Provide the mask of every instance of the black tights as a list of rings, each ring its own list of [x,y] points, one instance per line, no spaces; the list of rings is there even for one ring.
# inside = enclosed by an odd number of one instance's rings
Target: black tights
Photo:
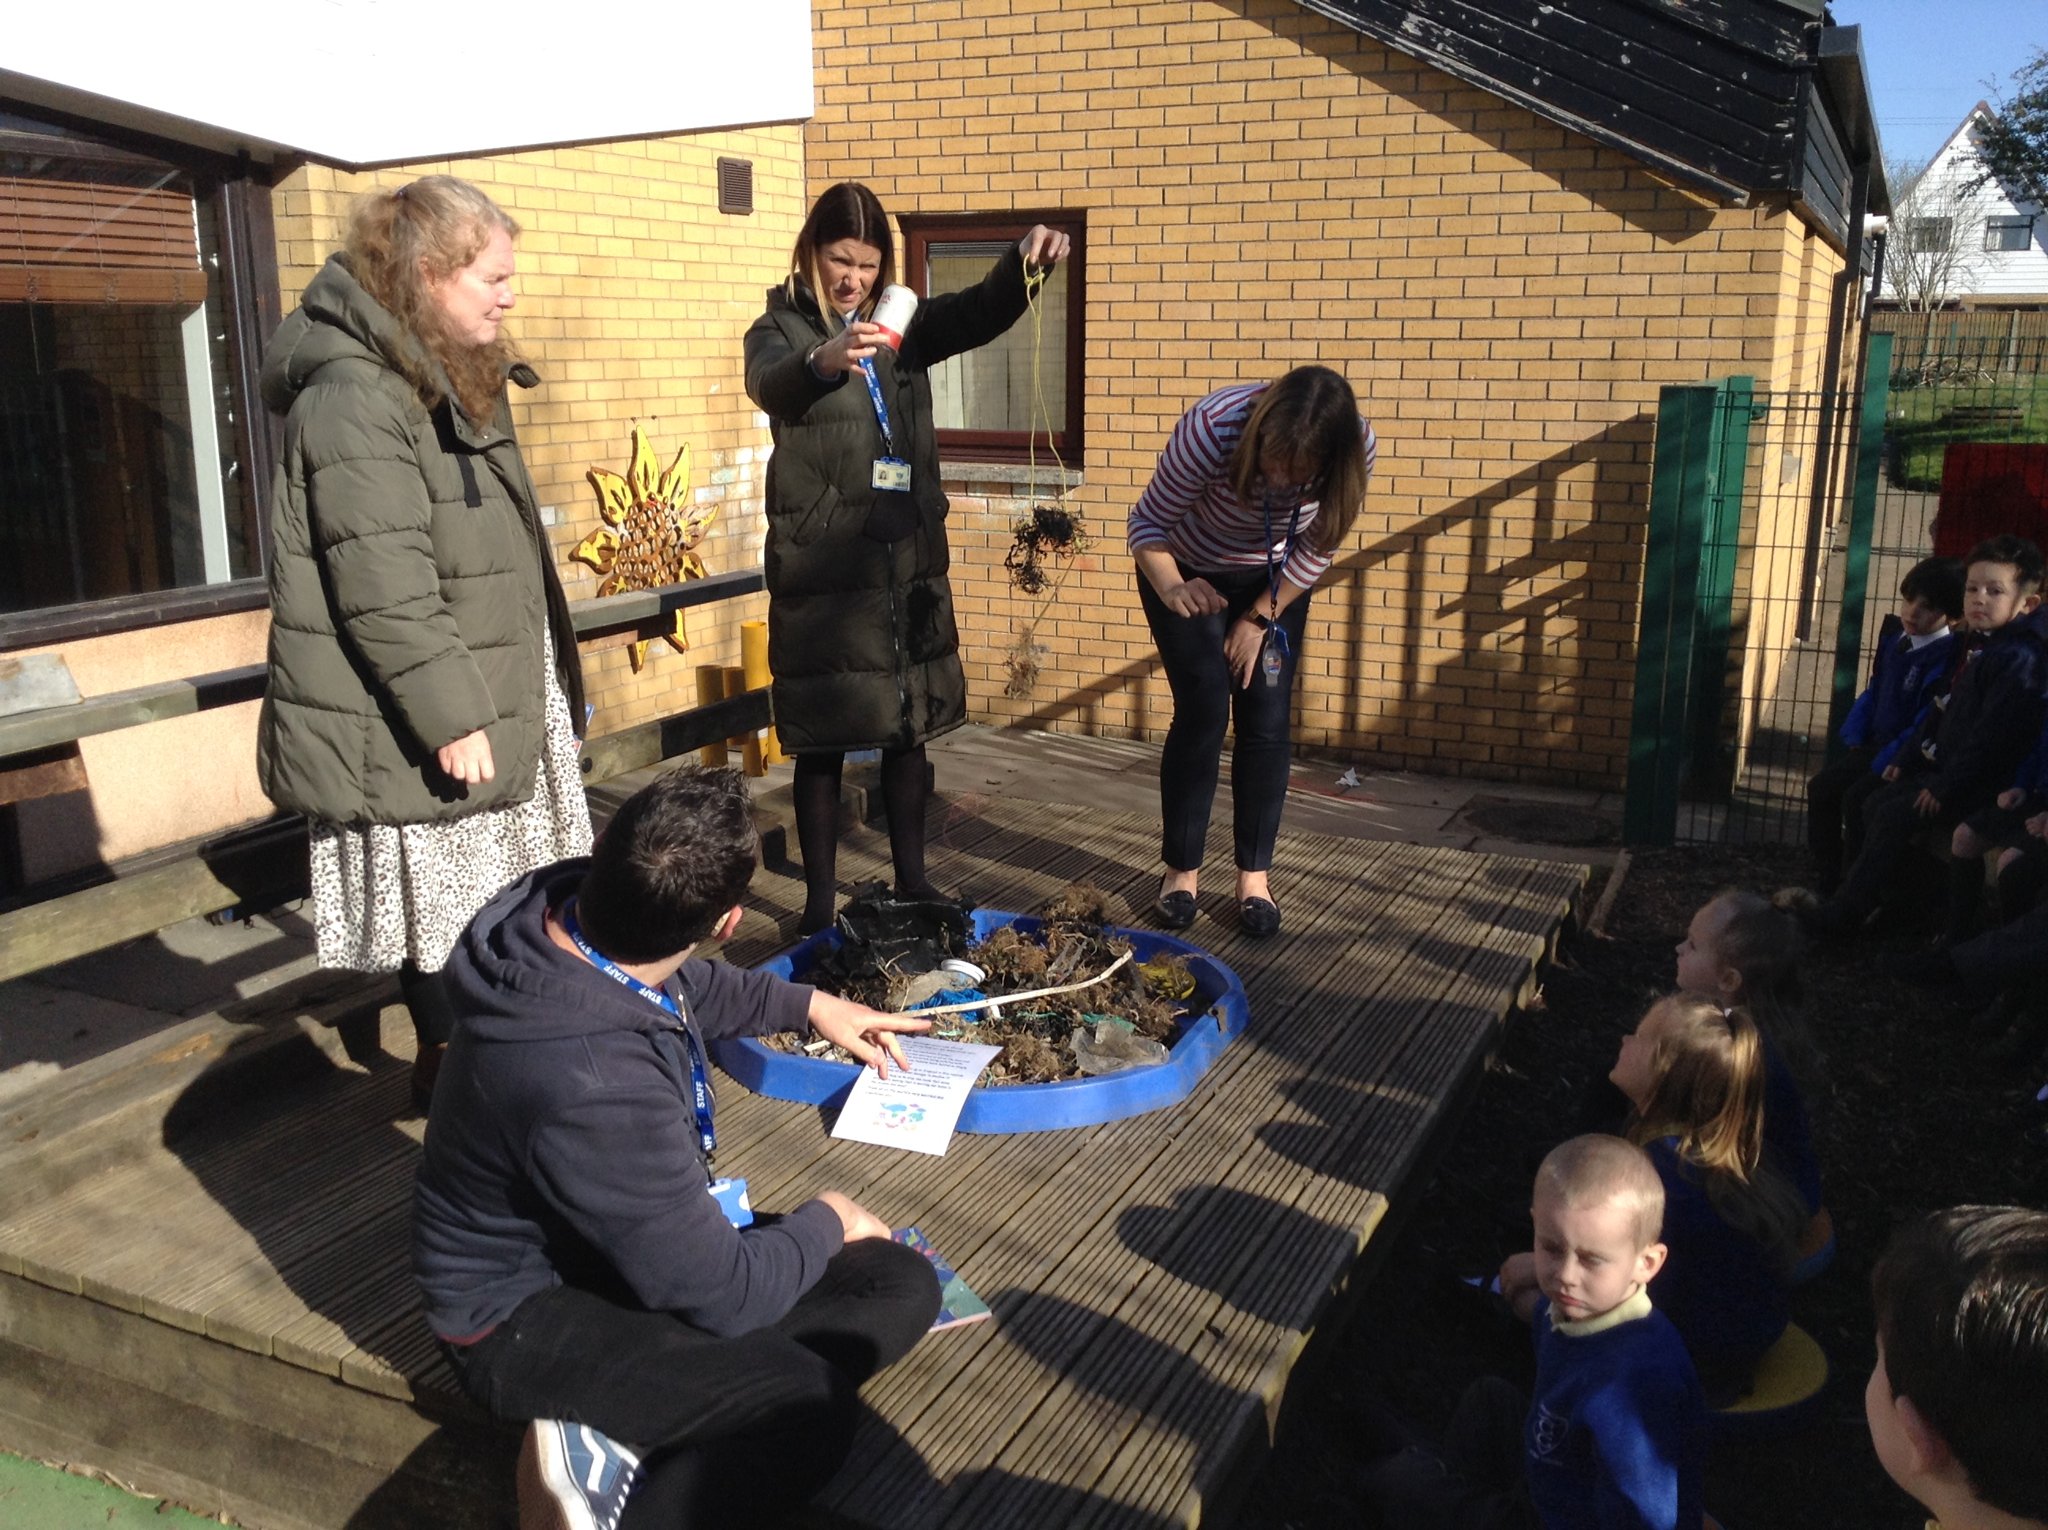
[[[844,752],[807,752],[796,755],[792,788],[800,852],[806,878],[806,904],[797,932],[806,935],[829,927],[836,915],[837,883],[838,808],[844,761]],[[889,831],[896,892],[904,896],[928,896],[934,892],[926,876],[925,849],[928,768],[925,747],[921,744],[905,750],[883,749],[880,770],[880,784]]]
[[[421,1050],[448,1042],[452,1036],[455,1018],[452,1004],[443,986],[443,975],[440,970],[424,971],[408,958],[402,965],[398,974],[402,997],[410,1013]]]

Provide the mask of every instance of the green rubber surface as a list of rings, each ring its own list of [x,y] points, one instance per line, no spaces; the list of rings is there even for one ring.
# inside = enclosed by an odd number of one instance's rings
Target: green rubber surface
[[[107,1484],[0,1452],[0,1530],[160,1530],[164,1527],[218,1526],[219,1521],[201,1518],[153,1499],[131,1495]]]

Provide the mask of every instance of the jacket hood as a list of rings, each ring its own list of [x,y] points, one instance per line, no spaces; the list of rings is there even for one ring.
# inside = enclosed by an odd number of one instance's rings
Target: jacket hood
[[[319,369],[338,359],[356,359],[402,371],[400,357],[417,357],[417,351],[394,316],[365,291],[352,274],[345,253],[332,254],[304,292],[299,308],[279,327],[266,353],[261,381],[263,401],[274,413],[285,414]]]
[[[437,362],[423,353],[398,320],[363,288],[352,273],[346,253],[333,253],[305,290],[299,308],[281,324],[266,351],[260,386],[265,406],[283,416],[321,368],[338,360],[359,360],[406,375],[408,366],[426,369],[444,396],[449,392],[446,374]],[[507,379],[523,388],[533,388],[540,380],[538,373],[523,361],[508,368]]]
[[[475,917],[449,958],[444,977],[460,1018],[458,1024],[482,1040],[496,1042],[550,1041],[616,1031],[643,1032],[671,1028],[675,1022],[661,1010],[554,943],[545,930],[545,911],[573,895],[589,866],[587,856],[543,867],[512,883]]]

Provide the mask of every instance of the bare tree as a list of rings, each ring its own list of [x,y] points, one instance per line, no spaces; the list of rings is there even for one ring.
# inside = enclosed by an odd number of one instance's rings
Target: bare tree
[[[1982,183],[1969,172],[1975,168],[1937,160],[1925,164],[1901,163],[1886,166],[1886,178],[1892,190],[1892,210],[1884,255],[1886,284],[1906,312],[1934,312],[1969,288],[1982,262],[1983,227],[1987,202]]]

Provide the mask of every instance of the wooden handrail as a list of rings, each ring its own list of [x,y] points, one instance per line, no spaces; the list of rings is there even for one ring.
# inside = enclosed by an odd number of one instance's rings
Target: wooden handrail
[[[101,868],[0,902],[0,982],[154,931],[187,917],[229,907],[264,908],[306,893],[306,825],[294,815],[281,815],[146,857],[120,875]],[[54,750],[85,737],[261,698],[268,666],[258,664],[146,686],[0,719],[0,763]],[[770,724],[769,692],[757,689],[585,741],[579,765],[588,786]],[[647,591],[571,603],[571,615],[579,638],[632,631],[651,638],[667,631],[674,612],[756,592],[766,587],[762,570],[747,570]]]
[[[86,699],[73,705],[44,708],[0,718],[0,761],[48,749],[100,734],[262,698],[268,666],[257,664],[142,686]],[[674,612],[752,594],[766,588],[763,571],[756,569],[720,574],[658,589],[571,602],[572,621],[580,639],[634,630],[651,637],[665,631]],[[733,734],[766,725],[766,717],[731,729]]]

